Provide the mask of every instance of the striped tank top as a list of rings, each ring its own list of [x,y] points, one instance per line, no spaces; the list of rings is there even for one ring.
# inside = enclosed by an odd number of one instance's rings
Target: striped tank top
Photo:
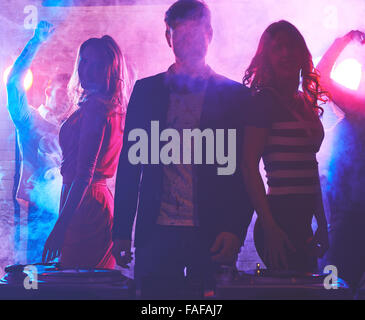
[[[304,98],[299,98],[295,106],[290,107],[284,107],[273,94],[269,94],[271,101],[268,101],[268,94],[265,99],[259,99],[260,103],[267,103],[260,116],[268,118],[264,122],[266,127],[270,129],[269,134],[262,158],[265,166],[269,195],[308,194],[317,194],[319,185],[318,172],[318,163],[316,158],[316,154],[319,150],[324,137],[324,132],[322,124],[317,115],[312,111],[311,106],[305,104]],[[294,111],[301,108],[301,113]],[[256,106],[260,109],[260,105]]]

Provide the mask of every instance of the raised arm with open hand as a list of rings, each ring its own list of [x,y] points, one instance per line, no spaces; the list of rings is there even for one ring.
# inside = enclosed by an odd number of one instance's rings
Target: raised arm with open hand
[[[15,126],[27,125],[29,123],[31,115],[26,95],[25,90],[22,84],[27,71],[31,64],[42,43],[48,39],[54,31],[53,25],[45,21],[40,21],[36,29],[32,38],[28,42],[23,50],[15,62],[8,77],[7,81],[8,109]]]
[[[325,89],[329,91],[334,102],[346,115],[352,114],[356,114],[364,109],[365,101],[365,95],[361,95],[357,92],[349,89],[336,82],[330,77],[332,69],[336,61],[345,48],[353,41],[357,41],[362,44],[365,44],[365,33],[357,30],[352,30],[342,37],[337,38],[323,56],[317,67],[320,73],[321,79],[321,83]]]

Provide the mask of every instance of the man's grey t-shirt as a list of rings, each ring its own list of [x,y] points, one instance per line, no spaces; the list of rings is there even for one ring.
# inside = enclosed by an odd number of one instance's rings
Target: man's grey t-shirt
[[[208,68],[207,74],[200,80],[200,84],[198,90],[195,86],[192,91],[182,92],[171,92],[169,102],[166,121],[166,128],[171,128],[177,130],[180,136],[180,164],[174,164],[164,165],[163,172],[163,180],[160,213],[157,220],[157,224],[163,225],[184,226],[198,226],[199,222],[195,210],[195,204],[194,191],[196,187],[195,182],[195,172],[193,164],[184,164],[183,161],[183,152],[184,148],[183,141],[183,129],[199,129],[206,88],[210,73]],[[190,146],[191,154],[191,163],[194,161],[194,146],[192,142]]]

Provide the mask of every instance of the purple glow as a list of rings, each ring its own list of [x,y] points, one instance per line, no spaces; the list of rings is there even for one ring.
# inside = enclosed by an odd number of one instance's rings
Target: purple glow
[[[347,88],[356,91],[359,87],[362,75],[362,67],[361,63],[357,60],[353,58],[349,58],[344,60],[336,66],[333,70],[331,74],[331,78],[337,82],[341,84]]]
[[[31,70],[29,69],[27,73],[25,78],[24,79],[23,84],[26,91],[28,91],[31,87],[33,83],[33,74]],[[12,66],[10,66],[4,70],[3,79],[4,83],[6,83],[8,78],[8,76],[12,68]]]
[[[89,37],[109,34],[116,39],[138,78],[149,76],[166,70],[173,61],[173,55],[164,38],[165,27],[163,20],[164,12],[173,1],[164,1],[165,4],[152,5],[153,1],[144,1],[140,4],[120,6],[56,7],[43,7],[40,0],[25,13],[25,8],[30,5],[28,0],[6,1],[1,4],[0,19],[3,30],[0,35],[0,74],[3,75],[32,35],[32,23],[37,20],[47,20],[55,25],[56,30],[49,42],[42,47],[32,66],[34,81],[28,92],[28,97],[30,104],[37,107],[44,102],[44,90],[51,75],[60,72],[72,72],[78,45]],[[212,12],[214,34],[207,61],[215,71],[235,80],[241,82],[244,72],[255,52],[260,37],[264,29],[273,21],[285,19],[296,25],[306,40],[313,57],[321,57],[334,39],[353,29],[365,30],[365,1],[353,0],[341,1],[325,0],[321,1],[313,0],[302,1],[282,0],[206,0]],[[0,128],[1,153],[8,154],[0,157],[0,187],[12,192],[12,180],[3,180],[4,176],[13,177],[14,173],[14,140],[14,129],[6,110],[6,89],[1,80],[0,93]],[[4,196],[0,200],[6,210],[4,215],[6,222],[0,224],[0,274],[3,267],[14,262],[11,239],[13,209],[12,198]],[[331,153],[331,129],[341,118],[333,112],[329,104],[324,106],[325,112],[323,121],[328,133],[318,158],[320,163],[322,176],[326,176],[329,157]],[[352,62],[353,70],[348,74],[348,66],[345,73],[340,71],[341,65],[334,72],[333,77],[340,82],[344,79],[349,79],[351,88],[364,92],[365,86],[364,73],[359,73],[360,61],[358,54],[365,56],[364,45],[355,56],[346,57],[358,60],[359,64]],[[245,246],[242,250],[238,264],[239,269],[254,269],[257,262],[261,262],[254,249],[251,225]],[[54,212],[58,211],[58,205],[47,201],[46,190],[43,190],[44,198],[38,199],[45,207],[51,205]],[[58,179],[52,192],[52,199],[58,199],[60,181]]]

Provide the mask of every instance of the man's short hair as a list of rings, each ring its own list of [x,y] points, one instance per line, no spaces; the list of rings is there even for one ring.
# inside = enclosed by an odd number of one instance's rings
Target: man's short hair
[[[207,5],[203,1],[195,0],[179,0],[172,5],[165,13],[165,22],[167,26],[173,29],[177,26],[178,23],[183,21],[190,20],[200,20],[208,26],[211,27],[211,14],[209,9]]]

